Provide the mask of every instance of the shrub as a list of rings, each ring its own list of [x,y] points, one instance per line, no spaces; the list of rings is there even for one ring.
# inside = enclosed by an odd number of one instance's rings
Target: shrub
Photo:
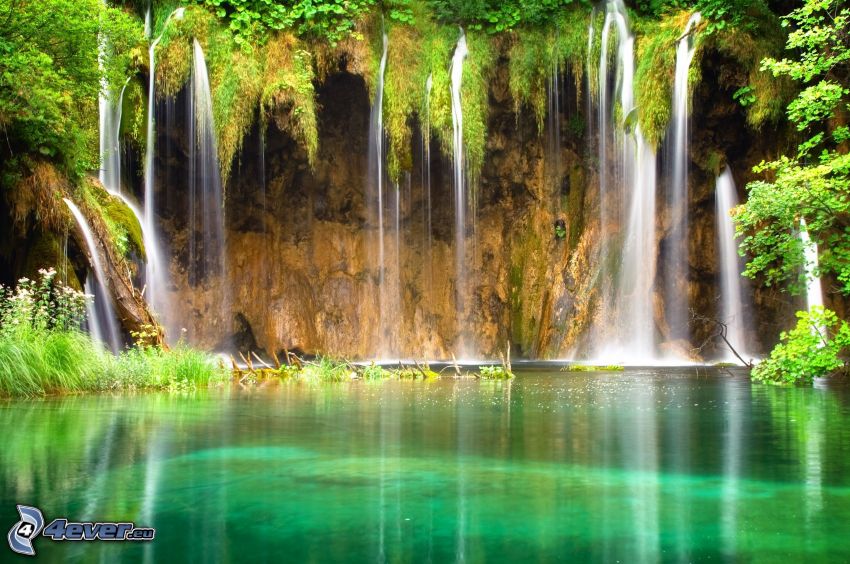
[[[752,376],[754,380],[780,385],[803,384],[810,385],[815,377],[822,377],[838,372],[846,372],[848,367],[846,358],[850,345],[850,328],[846,321],[839,319],[835,313],[827,309],[815,306],[809,311],[801,311],[797,313],[798,322],[795,328],[788,332],[783,332],[780,338],[780,344],[775,347],[768,358],[753,369]]]
[[[490,366],[479,366],[479,376],[483,379],[501,380],[514,378],[514,374],[502,366],[494,365]]]

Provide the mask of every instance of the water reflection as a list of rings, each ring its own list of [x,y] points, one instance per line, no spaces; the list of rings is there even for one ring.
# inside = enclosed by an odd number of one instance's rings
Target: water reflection
[[[39,555],[48,559],[158,561],[163,559],[266,560],[281,555],[296,561],[449,561],[524,560],[534,553],[550,559],[622,561],[772,559],[811,556],[846,559],[850,552],[838,526],[850,516],[850,413],[844,392],[827,389],[774,389],[705,370],[698,372],[629,372],[617,374],[524,374],[513,382],[363,383],[326,386],[285,385],[246,392],[220,391],[188,397],[173,395],[103,396],[0,403],[0,438],[1,520],[15,522],[14,503],[38,504],[48,517],[124,519],[158,527],[157,540],[146,546],[38,544]]]

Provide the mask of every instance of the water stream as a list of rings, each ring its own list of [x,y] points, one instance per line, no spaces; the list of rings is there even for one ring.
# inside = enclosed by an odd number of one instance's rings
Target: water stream
[[[465,150],[463,132],[463,117],[461,93],[464,61],[468,55],[468,51],[465,32],[461,29],[459,38],[450,66],[452,119],[453,135],[452,141],[453,161],[453,180],[455,219],[455,275],[456,317],[460,342],[456,348],[461,357],[467,357],[472,352],[468,349],[470,345],[464,335],[466,327],[465,295],[469,287],[467,276],[466,230],[468,201],[465,162]]]
[[[159,250],[154,254],[158,255],[162,247],[157,220],[155,194],[155,121],[156,99],[155,83],[156,67],[155,50],[162,37],[162,34],[149,44],[149,79],[146,136],[147,141],[144,162],[144,224],[148,239],[154,243],[153,248]],[[146,265],[145,286],[145,295],[149,304],[160,317],[160,322],[165,328],[168,335],[176,335],[176,328],[171,319],[169,301],[167,294],[168,278],[167,262],[149,259]],[[172,18],[182,19],[184,8],[176,8],[166,19],[162,27],[166,27]],[[150,10],[146,19],[151,19]]]
[[[804,267],[806,282],[806,300],[808,309],[815,307],[823,307],[823,296],[821,280],[817,273],[819,265],[818,257],[819,253],[817,244],[811,241],[804,218],[801,218],[799,236],[802,243],[804,256]]]
[[[93,306],[94,314],[89,320],[93,335],[96,327],[101,339],[112,352],[117,353],[124,347],[120,334],[118,320],[111,299],[107,281],[98,250],[96,240],[86,218],[75,204],[71,200],[63,198],[72,213],[84,237],[89,255],[90,263],[94,270],[94,275],[98,286],[93,294],[96,301]]]
[[[396,322],[392,317],[392,312],[397,310],[395,297],[388,284],[388,267],[386,259],[385,220],[385,208],[388,194],[385,194],[385,187],[387,183],[385,165],[385,134],[383,124],[383,106],[384,80],[387,62],[388,44],[388,37],[385,32],[382,37],[382,50],[375,92],[375,97],[371,108],[369,138],[369,183],[372,193],[369,204],[375,207],[371,210],[372,218],[377,224],[377,238],[372,253],[377,249],[376,266],[378,274],[378,308],[379,320],[376,351],[379,357],[392,356],[396,351],[393,335]]]
[[[688,218],[689,104],[690,97],[688,84],[689,72],[695,51],[694,28],[701,20],[700,12],[696,12],[689,19],[681,37],[678,41],[672,102],[672,111],[669,143],[670,159],[668,206],[671,222],[666,255],[666,267],[664,272],[665,290],[665,310],[671,339],[687,339],[689,335],[688,324],[688,282],[689,276],[688,243],[689,239]]]
[[[717,179],[716,186],[716,210],[718,242],[720,265],[720,290],[721,302],[720,321],[727,325],[727,339],[743,358],[747,361],[747,341],[748,319],[744,311],[745,285],[742,273],[744,269],[743,260],[738,254],[738,246],[735,236],[734,223],[730,211],[738,205],[738,200],[734,180],[728,165]],[[723,360],[731,361],[736,357],[728,350]]]
[[[645,142],[638,126],[627,126],[634,109],[634,40],[625,6],[621,0],[609,0],[606,5],[605,18],[602,29],[598,76],[598,97],[597,120],[600,199],[601,255],[600,309],[594,328],[590,356],[594,358],[606,358],[629,363],[654,363],[659,359],[653,311],[653,292],[657,243],[655,233],[657,160],[654,150]],[[616,46],[613,69],[608,69],[612,46]]]
[[[223,197],[209,77],[203,49],[198,41],[193,41],[193,65],[189,99],[189,201],[189,283],[194,286],[200,284],[211,276],[221,276],[221,286],[223,293],[227,286],[225,278],[225,246]],[[226,307],[227,299],[222,295],[221,307]]]

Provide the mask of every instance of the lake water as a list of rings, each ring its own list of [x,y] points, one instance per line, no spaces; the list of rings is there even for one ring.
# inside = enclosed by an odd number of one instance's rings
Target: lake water
[[[752,384],[744,375],[711,369],[657,369],[607,373],[521,372],[514,381],[360,382],[315,386],[293,383],[244,390],[224,389],[184,394],[105,395],[0,402],[0,523],[3,533],[17,521],[16,503],[40,507],[47,521],[63,516],[73,521],[129,521],[156,528],[156,540],[146,544],[35,541],[38,556],[49,561],[228,561],[405,562],[492,561],[850,561],[850,391],[845,388],[784,389]],[[0,561],[14,557],[4,546]]]

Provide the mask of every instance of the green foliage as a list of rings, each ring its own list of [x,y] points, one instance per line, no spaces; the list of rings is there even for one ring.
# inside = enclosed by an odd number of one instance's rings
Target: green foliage
[[[773,384],[783,385],[802,384],[810,385],[815,377],[823,377],[839,372],[847,372],[847,355],[850,350],[850,327],[847,322],[839,319],[834,312],[820,307],[813,307],[809,312],[803,311],[797,313],[798,323],[791,331],[782,333],[780,344],[773,349],[769,358],[756,366],[752,372],[753,379]]]
[[[470,30],[485,31],[492,33],[509,31],[521,26],[544,26],[560,15],[563,9],[574,4],[574,0],[429,0],[429,5],[439,22],[461,25]]]
[[[268,0],[195,0],[213,11],[217,17],[226,21],[237,43],[242,44],[254,39],[264,40],[271,31],[293,31],[300,36],[308,36],[326,39],[332,42],[338,41],[353,31],[356,19],[376,4],[375,0],[323,0],[319,2],[312,0],[296,0],[288,2],[272,2]],[[404,12],[396,11],[396,17],[401,17]]]
[[[663,138],[672,115],[672,97],[678,39],[679,40],[690,16],[690,12],[678,12],[668,15],[659,21],[651,20],[640,23],[640,34],[637,44],[637,64],[635,72],[635,98],[638,114],[638,122],[644,138],[653,146],[657,146]],[[701,28],[699,25],[695,31],[696,53],[689,71],[689,92],[693,92],[700,78],[699,67],[699,51],[702,40]]]
[[[293,37],[280,34],[270,41],[265,52],[265,70],[262,82],[261,103],[263,110],[274,118],[279,129],[290,132],[295,140],[306,150],[310,165],[314,164],[318,153],[318,132],[315,96],[313,82],[315,78],[311,53]]]
[[[226,379],[226,373],[214,364],[213,359],[207,354],[187,347],[182,344],[168,350],[153,346],[132,348],[123,352],[117,357],[110,357],[107,369],[96,376],[89,388],[95,390],[115,390],[160,389],[179,391],[209,386],[214,383],[223,383]]]
[[[85,315],[86,298],[83,294],[64,285],[56,279],[56,271],[52,269],[41,269],[39,273],[40,279],[36,281],[25,278],[20,279],[14,290],[0,285],[0,335],[6,336],[26,332],[40,333],[57,330],[62,331],[78,329]]]
[[[603,365],[599,366],[591,365],[584,365],[574,364],[563,367],[560,371],[567,372],[620,372],[624,371],[624,366],[620,365]]]
[[[756,96],[754,95],[754,91],[752,87],[748,85],[742,87],[735,91],[733,95],[733,100],[737,101],[742,107],[746,107],[751,105],[756,102]]]
[[[305,362],[299,373],[299,378],[309,381],[320,382],[341,382],[351,379],[351,375],[357,373],[348,362],[335,360],[329,357],[320,357],[313,361]]]
[[[59,283],[54,270],[42,270],[38,282],[21,278],[15,290],[0,287],[0,395],[33,395],[62,390],[76,391],[84,388],[100,367],[98,362],[101,352],[88,337],[78,331],[85,314],[86,296]]]
[[[767,4],[762,0],[637,0],[636,5],[638,13],[656,18],[662,17],[676,11],[699,11],[708,22],[705,30],[707,34],[730,28],[735,28],[748,32],[758,28],[758,18],[768,10]]]
[[[364,380],[383,380],[390,377],[389,371],[378,365],[373,362],[361,370],[361,375]]]
[[[0,121],[10,158],[3,160],[6,167],[17,167],[20,154],[39,154],[49,158],[67,174],[76,179],[97,166],[97,101],[102,75],[109,90],[114,92],[115,85],[126,77],[130,50],[141,38],[140,27],[126,14],[120,10],[104,7],[100,0],[45,0],[37,2],[22,2],[14,0],[0,0],[0,90]],[[103,39],[106,55],[104,73],[98,66],[98,37]]]
[[[226,27],[211,14],[200,7],[189,7],[180,20],[173,20],[164,28],[162,41],[157,48],[157,90],[159,96],[175,96],[189,78],[193,42],[196,38],[203,47],[209,73],[220,168],[222,180],[226,183],[235,158],[241,149],[245,136],[252,126],[260,108],[263,122],[273,119],[280,129],[289,132],[305,151],[312,164],[318,153],[318,135],[315,96],[313,81],[315,77],[312,56],[303,43],[291,34],[279,33],[266,37],[262,45],[256,47],[241,41],[232,28]]]
[[[560,240],[564,240],[567,234],[565,225],[561,222],[555,224],[555,237]]]
[[[223,371],[216,369],[209,355],[180,346],[168,351],[156,347],[144,346],[126,351],[115,357],[79,329],[85,315],[87,296],[60,283],[54,270],[40,270],[40,280],[21,279],[14,290],[0,286],[0,396],[25,396],[86,391],[146,388],[171,389],[207,385],[224,377]]]
[[[536,119],[538,131],[542,131],[546,119],[548,98],[547,83],[555,63],[553,48],[553,42],[547,32],[537,29],[529,29],[516,32],[514,41],[509,50],[509,69],[510,75],[509,84],[517,116],[519,116],[522,105],[526,104],[530,106]]]
[[[515,375],[502,366],[496,365],[492,365],[488,366],[479,366],[479,376],[483,379],[500,380],[513,379]]]
[[[788,116],[806,136],[794,156],[784,155],[774,161],[760,164],[755,171],[765,173],[769,179],[749,183],[749,199],[736,213],[737,231],[744,236],[741,249],[753,256],[745,273],[751,277],[762,276],[767,284],[787,283],[794,294],[803,290],[804,255],[797,235],[801,218],[805,220],[810,238],[820,249],[819,274],[836,276],[840,293],[850,294],[850,159],[850,155],[839,146],[846,138],[846,127],[834,124],[833,119],[850,109],[850,99],[847,88],[835,86],[845,84],[850,70],[850,44],[846,31],[850,23],[850,8],[837,0],[808,0],[803,6],[784,18],[784,22],[796,26],[788,38],[788,48],[798,50],[795,59],[765,59],[763,66],[777,76],[787,76],[808,85],[788,107]]]

